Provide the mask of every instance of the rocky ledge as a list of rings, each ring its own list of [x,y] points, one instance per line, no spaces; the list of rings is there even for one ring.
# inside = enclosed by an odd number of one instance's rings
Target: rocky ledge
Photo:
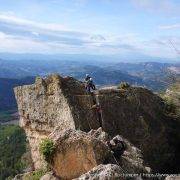
[[[41,154],[39,148],[42,140],[47,138],[52,140],[56,145],[55,151],[49,164],[57,176],[64,178],[77,178],[83,174],[88,173],[84,176],[90,177],[91,172],[104,172],[104,167],[112,168],[112,172],[116,171],[120,172],[123,168],[127,172],[148,172],[143,162],[142,157],[148,166],[152,168],[153,172],[166,173],[176,172],[178,161],[177,156],[179,152],[178,135],[180,124],[167,115],[166,110],[166,105],[162,99],[148,90],[140,87],[131,87],[119,89],[104,89],[96,91],[93,95],[86,93],[83,83],[71,77],[62,77],[58,75],[52,75],[44,79],[38,76],[34,84],[30,85],[17,87],[14,89],[19,111],[20,119],[20,125],[25,130],[31,149],[32,158],[35,170],[41,169],[47,167],[47,163]],[[122,155],[118,162],[113,162],[112,153],[106,143],[107,139],[103,136],[104,140],[94,136],[92,131],[98,129],[100,126],[96,111],[92,108],[95,102],[100,104],[102,111],[102,134],[107,134],[108,138],[110,139],[117,135],[121,135],[123,139],[131,148]],[[115,167],[119,166],[121,170]],[[137,148],[132,145],[133,143]]]

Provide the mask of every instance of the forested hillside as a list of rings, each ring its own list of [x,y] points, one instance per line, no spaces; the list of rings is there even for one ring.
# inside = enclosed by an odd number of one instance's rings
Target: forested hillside
[[[26,137],[24,131],[19,127],[14,125],[10,125],[4,126],[0,125],[0,180],[4,180],[5,178],[10,177],[12,178],[15,174],[22,172],[25,166],[21,160],[22,155],[25,153],[26,149]]]

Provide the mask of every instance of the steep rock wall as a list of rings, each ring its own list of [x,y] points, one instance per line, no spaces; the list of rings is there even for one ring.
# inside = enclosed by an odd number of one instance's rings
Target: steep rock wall
[[[94,99],[100,103],[102,110],[103,130],[112,136],[120,134],[126,138],[142,150],[145,159],[153,169],[159,172],[169,173],[174,171],[177,152],[176,148],[178,140],[176,134],[179,134],[176,130],[180,127],[178,123],[166,116],[165,111],[165,105],[162,99],[148,90],[143,88],[133,87],[122,89],[107,89],[96,91],[94,97],[86,93],[83,83],[80,82],[70,77],[63,78],[58,75],[52,75],[45,79],[37,78],[35,84],[15,88],[15,92],[20,116],[20,124],[25,130],[31,146],[31,151],[35,166],[36,169],[41,167],[44,164],[38,150],[39,144],[42,138],[47,137],[52,132],[55,127],[59,127],[59,129],[79,129],[87,132],[91,129],[97,129],[100,125],[97,118],[96,112],[91,108],[94,103]]]
[[[171,117],[166,114],[166,106],[164,102],[160,97],[148,90],[140,87],[131,87],[123,89],[108,89],[100,90],[97,95],[99,103],[101,104],[103,120],[103,130],[113,136],[117,134],[120,134],[128,139],[132,143],[142,150],[143,156],[145,161],[149,163],[150,166],[154,171],[163,173],[167,172],[171,173],[179,170],[176,167],[178,163],[177,160],[179,156],[178,149],[178,129],[180,128],[180,124]]]
[[[70,77],[63,78],[58,75],[52,75],[45,79],[37,78],[33,85],[29,85],[18,87],[14,89],[17,101],[20,118],[20,126],[24,128],[31,147],[31,152],[34,163],[35,169],[40,168],[44,165],[42,158],[39,153],[39,142],[44,138],[48,136],[57,126],[63,129],[80,129],[88,132],[92,128],[97,129],[99,125],[93,111],[90,110],[92,103],[92,97],[86,94],[83,84]]]

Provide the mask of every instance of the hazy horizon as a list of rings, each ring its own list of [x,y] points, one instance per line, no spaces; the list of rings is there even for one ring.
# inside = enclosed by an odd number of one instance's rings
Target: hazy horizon
[[[0,51],[0,60],[47,60],[45,61],[49,60],[66,61],[83,62],[90,65],[95,63],[97,62],[102,63],[100,62],[109,63],[143,63],[147,62],[166,63],[178,63],[179,65],[180,61],[178,59],[174,58],[174,59],[164,58],[145,56],[133,56],[129,55],[125,56],[111,55],[106,55],[86,54],[52,54],[32,53],[7,53],[3,52],[2,54]]]

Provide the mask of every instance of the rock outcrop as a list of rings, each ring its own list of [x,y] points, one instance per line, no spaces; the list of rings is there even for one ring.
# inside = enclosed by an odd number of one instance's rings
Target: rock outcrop
[[[56,148],[54,153],[50,164],[56,175],[62,179],[72,179],[81,175],[92,169],[94,167],[104,163],[106,159],[110,156],[110,150],[106,144],[98,139],[84,132],[75,130],[67,130],[62,132],[57,129],[48,137],[51,139],[55,142],[55,146]]]
[[[95,129],[99,127],[99,125],[95,115],[90,109],[93,103],[90,95],[86,94],[83,84],[70,77],[66,78],[63,78],[58,75],[54,75],[44,79],[40,78],[36,78],[35,84],[18,87],[15,88],[15,94],[17,101],[20,118],[20,126],[24,128],[31,147],[32,158],[34,162],[35,169],[41,168],[45,164],[39,152],[39,142],[46,137],[53,131],[55,127],[59,127],[63,129],[79,129],[87,131],[94,128]]]
[[[120,180],[124,180],[125,178],[123,176],[124,172],[123,171],[118,165],[112,164],[102,165],[102,164],[94,168],[85,174],[84,174],[78,178],[74,179],[75,180],[88,180],[86,179],[95,180],[106,180],[104,179],[111,180],[116,180],[114,179]]]
[[[175,149],[178,144],[176,135],[178,132],[176,131],[180,126],[178,123],[167,117],[164,111],[165,107],[163,100],[158,96],[146,89],[138,87],[131,87],[123,89],[105,89],[96,91],[94,96],[90,95],[85,92],[84,85],[80,82],[71,77],[63,78],[58,75],[52,75],[45,79],[37,78],[35,84],[26,86],[16,87],[15,91],[20,117],[20,125],[25,129],[31,148],[31,152],[34,163],[35,169],[41,168],[44,164],[43,160],[38,150],[41,139],[48,137],[50,133],[52,133],[57,126],[60,131],[69,129],[80,130],[87,132],[92,129],[97,129],[100,125],[95,111],[91,108],[95,101],[101,105],[102,111],[102,118],[103,130],[108,133],[111,137],[120,134],[138,147],[142,152],[145,159],[153,169],[155,171],[169,173],[174,170],[177,164],[174,164],[176,153]],[[177,129],[173,130],[173,126]]]
[[[119,169],[123,169],[123,173],[149,173],[143,161],[141,151],[135,147],[122,137],[124,143],[126,144],[127,148],[121,158],[116,158],[106,142],[109,141],[109,136],[100,128],[97,130],[93,130],[88,133],[78,130],[67,130],[62,132],[57,129],[49,135],[49,139],[53,140],[56,148],[51,160],[50,164],[52,168],[56,175],[62,179],[72,179],[78,177],[83,174],[89,171],[95,167],[101,164],[106,164],[111,163],[119,165]]]
[[[150,172],[150,168],[145,166],[142,156],[141,151],[130,143],[125,139],[122,136],[121,139],[124,143],[126,147],[126,151],[121,155],[115,156],[113,150],[112,152],[107,142],[112,141],[107,133],[103,132],[101,127],[97,130],[92,130],[88,133],[78,130],[74,130],[70,129],[68,130],[62,131],[57,128],[48,136],[49,141],[53,141],[53,145],[55,148],[51,157],[48,162],[52,171],[47,173],[41,177],[41,180],[49,180],[64,179],[69,180],[74,178],[81,179],[124,179],[125,175],[134,173],[138,174]],[[18,175],[13,180],[23,180],[32,179],[38,174],[42,171],[35,171],[27,173]],[[44,172],[40,174],[44,174]]]

